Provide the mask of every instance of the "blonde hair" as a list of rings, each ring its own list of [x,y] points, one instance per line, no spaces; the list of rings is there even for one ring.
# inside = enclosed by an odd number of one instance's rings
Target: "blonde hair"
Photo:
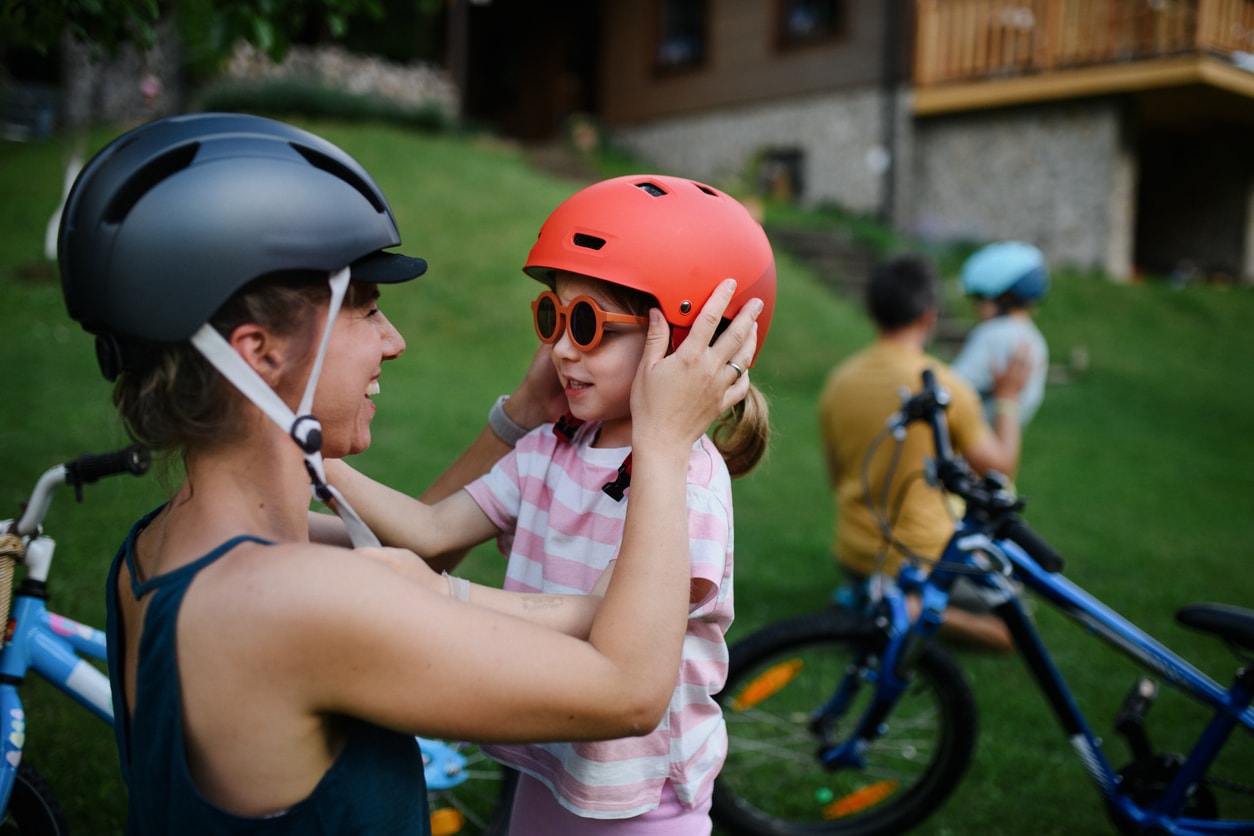
[[[712,440],[722,456],[732,478],[737,478],[750,472],[766,454],[769,438],[769,408],[765,395],[751,382],[745,398],[716,421],[710,434]]]

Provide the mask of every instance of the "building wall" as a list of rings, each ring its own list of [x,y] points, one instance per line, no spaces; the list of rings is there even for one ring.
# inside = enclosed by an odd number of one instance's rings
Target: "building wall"
[[[847,2],[846,27],[840,38],[782,50],[777,47],[775,24],[776,3],[759,0],[708,0],[706,58],[701,67],[659,74],[654,61],[657,32],[657,3],[652,0],[603,0],[602,11],[601,59],[599,64],[601,119],[613,128],[662,117],[682,117],[693,112],[771,101],[781,96],[804,96],[876,83],[884,71],[885,3]]]
[[[883,173],[886,162],[883,99],[876,87],[864,87],[847,91],[777,100],[728,110],[705,110],[613,129],[614,141],[669,173],[689,176],[725,188],[769,188],[773,169],[799,158],[797,192],[792,196],[809,205],[831,202],[860,213],[879,213],[883,197]],[[777,166],[763,162],[774,153]]]
[[[1130,275],[1135,202],[1136,158],[1129,138],[1124,106],[1114,99],[1035,106],[914,120],[911,209],[907,224],[911,232],[928,238],[982,241],[1003,238],[1024,238],[1038,244],[1053,263],[1101,269],[1120,279]]]

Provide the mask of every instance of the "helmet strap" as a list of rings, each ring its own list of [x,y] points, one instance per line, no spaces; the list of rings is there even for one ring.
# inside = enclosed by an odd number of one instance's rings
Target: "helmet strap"
[[[602,485],[603,492],[618,502],[622,502],[631,480],[631,454],[630,451],[618,469],[616,478]],[[572,441],[576,433],[585,421],[576,417],[571,412],[567,412],[554,423],[553,431],[562,442],[568,443]]]
[[[632,457],[630,451],[618,469],[617,477],[613,480],[602,485],[602,491],[618,502],[622,501],[631,481],[631,469]]]
[[[345,267],[330,276],[331,301],[319,348],[297,412],[293,412],[270,386],[230,345],[210,324],[202,325],[191,337],[192,344],[210,363],[249,400],[281,428],[288,432],[303,453],[306,469],[311,479],[311,494],[338,515],[345,524],[354,547],[379,546],[378,539],[342,495],[326,481],[325,470],[321,454],[322,436],[320,423],[311,413],[314,395],[331,334],[345,295],[350,276],[350,269]]]

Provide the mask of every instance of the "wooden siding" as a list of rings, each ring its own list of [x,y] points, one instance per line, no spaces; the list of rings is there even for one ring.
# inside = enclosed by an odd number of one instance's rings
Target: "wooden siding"
[[[848,0],[844,35],[831,40],[785,49],[777,48],[774,0],[708,0],[706,58],[700,67],[680,71],[658,72],[654,63],[657,16],[656,0],[604,0],[602,7],[601,63],[599,67],[601,116],[608,125],[622,124],[708,109],[744,106],[785,96],[792,97],[878,83],[884,70],[885,3]]]
[[[915,112],[923,114],[1108,93],[1122,93],[1191,85],[1212,86],[1254,99],[1254,74],[1237,63],[1254,60],[1254,0],[1013,0],[916,0],[916,35],[914,55]]]

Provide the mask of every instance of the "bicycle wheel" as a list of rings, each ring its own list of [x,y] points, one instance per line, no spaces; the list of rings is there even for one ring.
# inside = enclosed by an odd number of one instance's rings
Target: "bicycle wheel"
[[[517,771],[501,765],[484,754],[476,744],[447,741],[428,742],[420,741],[424,746],[424,758],[427,762],[430,812],[432,836],[506,836],[518,777]]]
[[[848,613],[833,612],[808,615],[770,625],[732,646],[728,681],[718,699],[723,706],[729,735],[729,754],[715,785],[712,815],[723,828],[751,836],[792,836],[796,834],[839,834],[846,836],[900,832],[919,823],[943,803],[957,785],[971,757],[977,733],[976,705],[962,671],[944,649],[931,644],[919,658],[912,683],[884,722],[881,735],[867,748],[864,768],[827,768],[819,758],[821,744],[842,742],[862,716],[873,695],[881,633]],[[847,712],[822,722],[815,721],[816,712],[831,699],[850,666],[856,666],[860,687]]]
[[[19,766],[8,806],[0,823],[0,834],[21,834],[25,836],[65,836],[68,830],[63,810],[50,787],[40,774],[28,763],[22,762]]]

